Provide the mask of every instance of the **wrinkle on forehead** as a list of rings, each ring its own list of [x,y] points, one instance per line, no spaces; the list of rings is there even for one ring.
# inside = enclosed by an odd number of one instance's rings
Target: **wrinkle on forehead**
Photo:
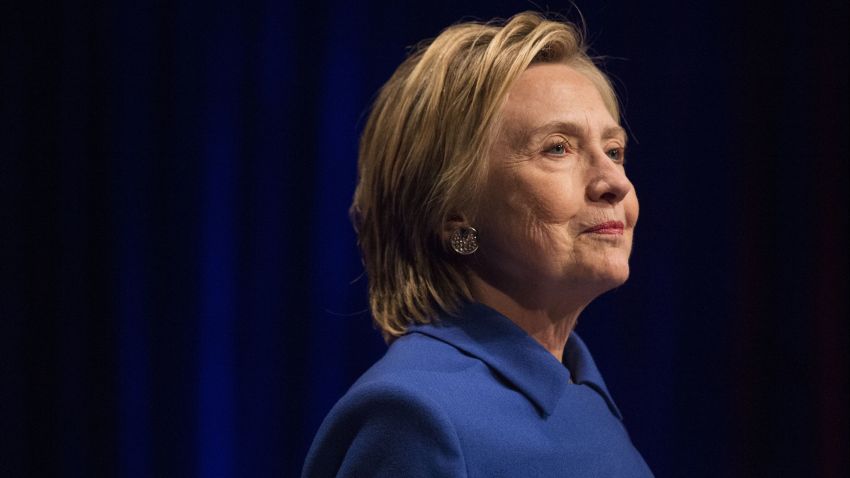
[[[511,152],[514,160],[518,160],[536,153],[534,140],[546,134],[558,132],[580,138],[594,139],[599,138],[603,140],[618,139],[622,141],[624,147],[627,140],[626,132],[609,113],[606,107],[604,118],[592,118],[588,111],[589,102],[604,104],[601,94],[589,78],[565,64],[570,72],[555,77],[566,81],[552,81],[552,75],[543,75],[535,78],[521,77],[511,88],[502,107],[502,113],[497,128],[497,142]],[[547,88],[541,89],[541,83]]]

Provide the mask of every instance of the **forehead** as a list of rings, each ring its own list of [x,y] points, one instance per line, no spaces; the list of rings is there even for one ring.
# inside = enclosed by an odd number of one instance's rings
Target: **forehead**
[[[557,121],[584,125],[595,130],[609,129],[618,125],[606,107],[599,90],[588,77],[567,64],[537,64],[530,67],[520,75],[509,90],[502,112],[504,128],[530,129],[548,123]]]

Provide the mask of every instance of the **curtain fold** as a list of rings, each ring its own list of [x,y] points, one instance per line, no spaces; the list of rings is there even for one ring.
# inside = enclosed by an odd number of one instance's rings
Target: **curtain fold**
[[[363,270],[347,211],[355,187],[358,138],[375,93],[414,43],[461,19],[504,17],[531,7],[519,1],[407,4],[385,1],[263,2],[63,2],[55,8],[10,3],[0,10],[0,199],[3,287],[0,293],[1,449],[3,476],[297,476],[315,431],[335,401],[386,349],[370,321]],[[599,299],[583,313],[579,327],[621,409],[632,438],[658,476],[731,476],[792,475],[845,476],[848,434],[847,221],[847,5],[827,0],[803,7],[785,0],[759,10],[710,4],[579,3],[595,53],[608,54],[605,64],[619,86],[631,141],[628,169],[642,203],[629,283]],[[575,8],[556,11],[578,20]]]

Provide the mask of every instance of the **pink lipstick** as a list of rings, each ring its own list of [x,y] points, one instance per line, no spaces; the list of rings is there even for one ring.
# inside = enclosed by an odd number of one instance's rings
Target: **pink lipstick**
[[[586,233],[607,234],[614,235],[622,235],[624,231],[624,226],[623,222],[619,221],[610,221],[601,223],[591,227],[584,231]]]

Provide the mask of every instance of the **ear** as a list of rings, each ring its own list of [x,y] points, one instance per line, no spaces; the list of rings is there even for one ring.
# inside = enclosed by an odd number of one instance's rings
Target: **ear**
[[[465,216],[459,213],[451,213],[444,222],[441,234],[441,239],[444,244],[448,244],[448,242],[452,233],[459,228],[469,226],[469,224]]]

